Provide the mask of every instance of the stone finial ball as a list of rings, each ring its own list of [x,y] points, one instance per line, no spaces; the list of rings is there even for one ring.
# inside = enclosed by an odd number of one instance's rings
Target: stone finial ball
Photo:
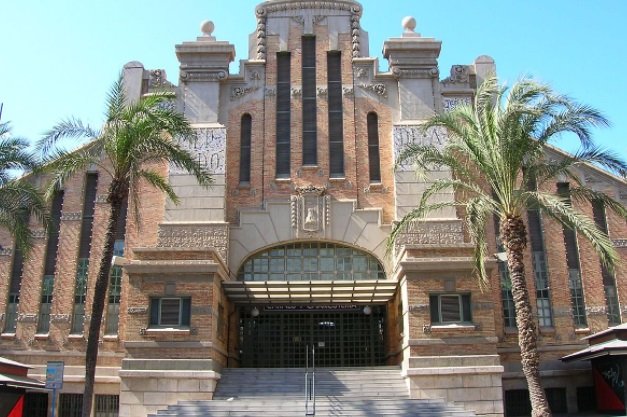
[[[207,36],[211,36],[214,30],[215,26],[213,22],[209,20],[207,20],[202,22],[200,28],[203,35]]]
[[[405,31],[414,32],[416,27],[416,20],[413,16],[408,16],[402,19],[402,26]]]

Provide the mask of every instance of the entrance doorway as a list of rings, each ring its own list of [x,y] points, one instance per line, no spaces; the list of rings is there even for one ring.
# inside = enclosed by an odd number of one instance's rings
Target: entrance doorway
[[[345,306],[304,306],[290,305],[259,307],[251,314],[251,307],[240,307],[240,362],[242,367],[306,367],[306,347],[315,346],[316,367],[355,367],[383,365],[385,360],[385,306],[369,306],[365,314],[362,306],[355,305]]]

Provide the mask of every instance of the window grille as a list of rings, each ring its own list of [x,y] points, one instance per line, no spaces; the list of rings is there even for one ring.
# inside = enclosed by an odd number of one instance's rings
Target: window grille
[[[250,114],[244,114],[241,119],[240,132],[240,175],[239,179],[240,183],[249,183],[251,176],[251,149],[252,127],[252,119]]]
[[[535,275],[536,297],[536,303],[539,325],[542,327],[549,327],[553,326],[553,318],[550,297],[549,277],[548,273],[541,220],[539,210],[532,209],[527,212],[528,216],[529,234],[531,244],[534,274]]]
[[[277,70],[276,123],[276,178],[289,178],[290,174],[290,137],[291,131],[290,127],[291,119],[291,87],[290,64],[290,53],[277,53]]]
[[[24,399],[24,403],[23,416],[32,417],[47,417],[48,407],[48,393],[26,393]]]
[[[601,264],[601,268],[605,294],[608,323],[611,326],[617,325],[621,323],[620,308],[616,286],[615,276],[611,274],[605,266],[606,265]],[[595,223],[600,230],[607,234],[608,232],[605,205],[602,200],[594,200],[592,206],[593,212],[593,216]]]
[[[95,402],[94,417],[118,417],[119,413],[119,395],[95,395]]]
[[[316,77],[316,38],[312,36],[306,36],[302,38],[302,54],[301,58],[302,72],[302,135],[303,146],[302,151],[303,165],[317,165],[317,128]]]
[[[59,397],[59,417],[81,417],[82,412],[83,394],[75,394],[61,393]]]
[[[341,62],[341,54],[338,50],[327,53],[328,103],[328,122],[330,174],[331,177],[340,177],[344,176],[344,161],[343,138],[343,114],[342,91]]]
[[[369,177],[370,182],[381,182],[380,157],[379,140],[378,121],[378,117],[376,113],[370,112],[367,116],[368,145],[369,167]]]

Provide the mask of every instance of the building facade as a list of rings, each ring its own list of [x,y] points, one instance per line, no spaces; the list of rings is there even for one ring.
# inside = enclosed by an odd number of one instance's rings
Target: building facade
[[[502,416],[505,408],[524,407],[525,384],[520,365],[512,302],[505,265],[496,258],[488,261],[492,283],[482,291],[472,274],[472,245],[455,210],[444,210],[413,226],[387,252],[387,240],[393,223],[414,207],[430,182],[449,173],[433,169],[427,179],[417,179],[411,167],[394,168],[395,156],[409,143],[442,143],[447,133],[436,129],[423,134],[419,126],[432,115],[471,101],[478,84],[496,70],[493,59],[484,55],[467,65],[454,65],[443,78],[437,64],[442,42],[416,33],[413,19],[404,19],[402,35],[385,40],[382,52],[390,68],[380,73],[377,59],[369,56],[368,33],[359,25],[363,7],[353,0],[272,0],[256,7],[257,26],[250,37],[248,58],[240,62],[239,74],[228,72],[236,53],[233,44],[213,38],[213,23],[204,23],[202,37],[175,46],[181,74],[175,87],[161,70],[147,70],[135,61],[124,66],[126,89],[133,100],[161,87],[176,90],[176,104],[199,133],[195,142],[184,145],[212,172],[215,183],[208,190],[174,167],[162,167],[181,200],[177,206],[149,187],[141,190],[140,219],[130,214],[119,222],[115,261],[108,292],[96,380],[95,416],[118,409],[121,416],[144,416],[182,399],[211,399],[222,369],[233,367],[303,367],[307,347],[317,349],[318,367],[399,366],[412,398],[442,398],[481,415]],[[94,169],[72,178],[54,198],[51,211],[57,227],[48,233],[33,223],[37,244],[28,260],[14,249],[7,233],[0,230],[0,355],[33,367],[28,376],[43,378],[47,360],[64,360],[66,373],[59,403],[60,416],[78,407],[83,386],[85,338],[108,212],[105,195],[109,183],[105,172]],[[527,214],[531,243],[526,256],[530,295],[538,317],[543,380],[554,409],[572,412],[591,407],[584,401],[593,384],[588,363],[563,364],[559,358],[587,346],[582,337],[621,323],[627,291],[624,269],[610,276],[586,242],[532,210]],[[627,225],[600,206],[579,207],[608,231],[623,260],[627,254]],[[624,202],[627,198],[627,183],[592,166],[581,170],[582,180]],[[49,407],[47,393],[30,393],[25,400],[44,414]],[[445,192],[436,197],[446,202],[456,197]],[[492,237],[494,253],[501,252]]]

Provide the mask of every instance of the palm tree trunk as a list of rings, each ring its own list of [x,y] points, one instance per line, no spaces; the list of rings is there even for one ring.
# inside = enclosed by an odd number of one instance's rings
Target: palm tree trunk
[[[527,381],[532,409],[532,417],[550,417],[551,414],[544,390],[541,385],[539,369],[540,361],[537,345],[537,328],[530,302],[526,282],[523,254],[527,244],[525,225],[521,216],[510,218],[502,222],[500,233],[506,249],[507,259],[512,288],[512,295],[514,300],[516,315],[516,321],[518,329],[518,338],[521,354],[522,369]]]
[[[124,200],[124,194],[120,192],[120,184],[113,180],[109,188],[108,201],[111,207],[111,214],[107,226],[104,249],[95,286],[94,296],[92,306],[85,359],[85,385],[83,398],[82,417],[90,417],[92,408],[96,369],[98,354],[101,327],[107,291],[109,284],[109,279],[116,235],[116,225],[121,212],[122,204]]]

